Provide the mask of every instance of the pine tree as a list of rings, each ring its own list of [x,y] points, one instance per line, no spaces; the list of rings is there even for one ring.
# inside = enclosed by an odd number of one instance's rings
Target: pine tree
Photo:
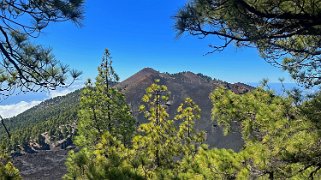
[[[179,179],[214,179],[212,180],[219,179],[250,179],[249,172],[246,166],[243,166],[244,159],[241,153],[237,153],[232,150],[221,148],[223,149],[208,149],[207,145],[203,145],[195,155],[193,159],[189,158],[184,158],[177,169],[177,174],[176,178]]]
[[[112,86],[116,83],[119,79],[112,66],[112,62],[109,51],[106,49],[103,57],[101,66],[97,69],[99,73],[96,79],[95,85],[90,81],[87,82],[86,86],[81,95],[79,115],[78,134],[75,141],[76,145],[83,146],[89,144],[96,144],[101,136],[107,131],[127,145],[130,141],[133,132],[135,127],[135,120],[132,116],[128,105],[125,100],[125,96]]]
[[[12,162],[10,162],[10,159],[5,153],[1,152],[0,157],[0,180],[20,180],[22,179],[20,175],[19,170],[15,168]]]
[[[170,169],[174,167],[174,157],[177,156],[177,147],[176,128],[173,120],[168,119],[169,116],[167,112],[166,102],[169,100],[169,93],[166,86],[159,84],[160,80],[155,80],[155,83],[154,83],[146,89],[146,93],[142,99],[143,103],[140,107],[140,110],[145,113],[145,117],[150,122],[142,124],[138,127],[138,134],[133,139],[133,147],[135,150],[139,165],[138,171],[146,178],[161,178],[157,176],[162,176],[163,170]]]
[[[179,127],[179,130],[177,135],[179,140],[181,144],[181,149],[182,149],[185,156],[187,156],[195,154],[199,145],[204,142],[205,138],[205,132],[201,131],[202,132],[196,132],[195,127],[195,121],[201,118],[200,117],[201,110],[197,104],[190,98],[186,98],[184,102],[180,104],[177,110],[177,115],[175,116],[175,120],[180,120],[182,121]]]
[[[238,47],[256,47],[264,59],[268,62],[289,72],[293,78],[307,86],[312,86],[321,84],[320,68],[321,67],[320,58],[321,54],[320,43],[320,35],[321,1],[317,0],[308,1],[304,0],[289,0],[285,1],[281,0],[259,0],[261,1],[249,0],[191,0],[175,15],[176,21],[176,28],[181,36],[184,32],[204,38],[207,37],[217,37],[210,46],[214,52],[223,50],[234,43]]]
[[[0,32],[1,37],[0,44],[1,63],[0,68],[0,100],[20,91],[24,92],[35,91],[39,91],[49,89],[53,89],[66,86],[68,82],[66,77],[71,76],[73,82],[81,73],[71,69],[66,65],[64,65],[53,56],[51,48],[46,48],[40,45],[34,44],[32,39],[38,37],[43,31],[47,27],[51,24],[64,21],[68,21],[73,22],[78,25],[81,25],[81,21],[84,17],[83,0],[48,0],[44,1],[34,0],[26,0],[22,1],[10,0],[2,0],[0,4],[1,19]]]
[[[320,178],[321,161],[319,157],[320,151],[318,147],[321,139],[319,126],[315,125],[315,120],[311,118],[309,114],[317,111],[310,111],[318,108],[318,98],[310,100],[302,104],[298,105],[293,97],[282,97],[275,95],[273,91],[263,89],[259,88],[244,95],[236,95],[231,91],[220,87],[211,94],[211,99],[213,103],[213,108],[212,112],[213,118],[217,120],[219,124],[225,127],[227,134],[231,129],[230,123],[237,120],[242,128],[242,136],[245,142],[244,148],[238,154],[242,159],[242,166],[236,174],[240,174],[243,168],[247,168],[249,177],[254,179],[261,178],[266,179],[285,178],[285,177],[297,179]]]
[[[137,172],[133,166],[132,167],[132,162],[135,157],[134,155],[134,151],[125,147],[124,144],[115,137],[114,137],[107,131],[102,137],[101,141],[96,145],[94,155],[95,153],[95,158],[93,164],[89,169],[88,174],[89,179],[143,179]]]
[[[115,155],[116,150],[120,153],[126,150],[125,146],[130,146],[130,141],[135,129],[135,120],[132,116],[128,105],[125,100],[125,96],[112,86],[119,80],[117,75],[112,67],[112,63],[109,51],[106,49],[103,57],[101,66],[97,69],[99,73],[96,79],[95,85],[90,81],[87,82],[86,86],[81,95],[80,108],[78,115],[78,130],[75,139],[75,144],[80,148],[79,152],[70,151],[66,164],[68,168],[68,172],[65,177],[65,179],[71,179],[75,178],[86,179],[93,179],[104,176],[105,177],[111,177],[113,173],[116,173],[115,164],[109,164],[110,159],[106,157],[106,162],[101,162],[102,155],[99,154],[106,153],[109,157]],[[109,142],[114,145],[107,148],[104,144]],[[114,149],[118,149],[111,152],[109,148]],[[101,149],[101,146],[106,147],[106,149]],[[113,168],[107,171],[107,167]],[[122,153],[118,156],[122,158]],[[121,144],[120,148],[117,147]]]
[[[146,93],[142,99],[143,103],[140,107],[140,111],[143,112],[148,122],[140,125],[135,135],[132,139],[132,146],[126,146],[122,141],[112,130],[107,130],[100,136],[98,129],[91,125],[96,134],[95,143],[84,143],[80,151],[76,153],[72,151],[67,160],[68,174],[63,178],[68,179],[165,179],[171,179],[188,177],[185,172],[192,172],[194,166],[201,163],[205,155],[216,152],[206,152],[208,146],[201,144],[204,140],[204,132],[197,132],[194,127],[195,121],[200,118],[200,109],[189,97],[178,108],[178,113],[175,119],[182,122],[179,129],[175,125],[173,120],[169,120],[169,114],[167,113],[169,97],[170,94],[166,86],[160,84],[160,80],[156,80],[153,84],[146,89]],[[209,175],[205,176],[198,176],[194,171],[191,177],[209,177]],[[216,161],[221,162],[225,160],[216,159]],[[110,113],[112,118],[114,113]],[[198,160],[193,164],[193,160]],[[227,151],[231,154],[233,152]],[[225,166],[222,165],[221,169]]]

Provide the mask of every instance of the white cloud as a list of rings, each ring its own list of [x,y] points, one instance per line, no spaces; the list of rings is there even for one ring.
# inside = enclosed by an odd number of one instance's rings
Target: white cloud
[[[41,103],[43,101],[39,100],[35,100],[26,102],[27,101],[22,101],[22,99],[28,99],[27,96],[29,95],[28,93],[21,97],[18,97],[17,101],[13,102],[14,103],[0,105],[0,115],[4,118],[9,118],[17,115]],[[39,98],[42,99],[47,100],[47,99],[65,95],[83,87],[84,87],[84,83],[76,83],[71,86],[67,88],[63,88],[51,91],[49,91],[46,95],[44,94],[45,97]],[[31,100],[34,98],[28,98]]]
[[[15,116],[27,110],[28,109],[41,103],[43,101],[34,101],[28,102],[22,101],[15,104],[4,105],[0,105],[0,114],[3,118],[7,118]]]

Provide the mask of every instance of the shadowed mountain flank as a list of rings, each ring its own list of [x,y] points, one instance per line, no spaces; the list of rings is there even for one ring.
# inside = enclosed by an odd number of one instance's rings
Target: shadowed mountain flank
[[[202,74],[197,74],[190,72],[184,72],[173,74],[159,72],[150,68],[145,68],[122,82],[116,85],[116,87],[122,90],[125,94],[128,102],[131,106],[133,110],[133,114],[138,118],[140,123],[145,122],[143,115],[139,114],[138,109],[141,102],[141,99],[145,92],[145,90],[155,79],[159,79],[161,84],[166,85],[171,93],[171,105],[169,109],[170,118],[173,118],[177,108],[184,99],[188,97],[192,98],[200,107],[202,111],[201,120],[196,122],[196,128],[199,130],[205,130],[207,134],[207,142],[211,147],[226,148],[230,148],[235,150],[239,150],[243,144],[242,141],[241,136],[236,125],[235,124],[234,132],[226,136],[223,135],[222,128],[218,127],[216,123],[211,120],[211,111],[212,105],[209,98],[210,93],[216,88],[220,86],[223,86],[239,94],[245,93],[253,89],[252,87],[242,83],[231,84],[229,83],[211,78]]]
[[[20,148],[23,155],[15,157],[14,163],[21,171],[24,178],[29,179],[36,179],[43,176],[49,179],[59,179],[66,170],[63,163],[65,159],[67,150],[63,149],[73,148],[72,139],[76,128],[77,120],[77,110],[79,105],[80,89],[63,97],[57,97],[46,101],[26,111],[15,117],[5,120],[12,134],[19,134],[17,143],[24,143]],[[222,128],[218,126],[216,122],[211,120],[211,114],[212,104],[209,98],[210,93],[218,87],[223,86],[239,94],[243,94],[254,88],[242,83],[238,83],[232,84],[203,75],[190,72],[182,72],[174,74],[165,73],[161,73],[150,68],[145,68],[127,79],[114,86],[124,93],[134,116],[138,119],[138,123],[143,123],[147,121],[138,110],[142,98],[145,93],[145,89],[153,83],[155,79],[159,79],[161,85],[166,85],[171,93],[170,104],[168,108],[170,119],[174,117],[177,107],[183,102],[185,98],[190,97],[198,104],[202,111],[200,120],[196,121],[196,130],[205,130],[207,138],[206,142],[210,147],[225,148],[230,148],[239,151],[243,144],[237,123],[232,126],[233,132],[226,136],[223,135]],[[30,132],[36,132],[40,135],[31,138],[30,142],[25,142],[25,139],[30,139]],[[3,131],[0,131],[1,136],[5,135]],[[40,163],[32,163],[38,161]],[[28,153],[29,151],[34,153]]]

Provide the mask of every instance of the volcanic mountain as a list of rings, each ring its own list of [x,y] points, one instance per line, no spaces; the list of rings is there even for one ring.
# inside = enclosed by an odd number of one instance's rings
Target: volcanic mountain
[[[207,142],[211,147],[228,148],[238,150],[242,145],[242,141],[238,132],[232,133],[226,136],[223,136],[222,130],[216,123],[212,121],[210,116],[212,105],[209,98],[210,93],[218,87],[223,86],[239,94],[243,94],[254,88],[242,83],[237,83],[233,84],[219,80],[211,78],[202,74],[197,74],[190,72],[182,72],[174,74],[162,73],[150,68],[145,68],[127,79],[115,85],[115,87],[119,89],[125,94],[127,102],[130,104],[133,114],[138,120],[139,123],[147,122],[138,110],[142,98],[145,93],[145,89],[153,83],[155,79],[159,79],[161,84],[166,85],[171,93],[170,102],[170,106],[168,109],[171,119],[173,117],[179,104],[183,102],[185,98],[190,97],[200,106],[202,112],[200,121],[197,121],[196,128],[199,130],[205,130],[207,133]],[[6,121],[8,127],[14,136],[16,131],[22,133],[19,137],[29,138],[30,134],[24,135],[28,132],[38,132],[41,134],[49,130],[52,135],[52,131],[63,126],[68,122],[70,126],[75,126],[77,119],[77,110],[79,102],[80,91],[79,90],[62,97],[58,97],[47,100],[36,106]],[[40,125],[46,129],[41,130],[36,128]],[[4,130],[0,128],[0,135],[4,135]],[[58,136],[55,140],[60,140]]]
[[[172,119],[179,105],[185,98],[190,97],[199,105],[202,111],[201,118],[196,124],[197,130],[205,130],[207,137],[206,143],[211,147],[224,148],[230,148],[238,151],[242,146],[243,142],[237,124],[233,124],[235,131],[226,136],[223,135],[222,128],[218,126],[216,122],[211,120],[211,111],[212,105],[209,98],[210,93],[218,87],[223,86],[239,94],[243,94],[254,88],[242,83],[237,83],[233,84],[212,78],[201,74],[197,74],[190,72],[182,72],[174,74],[162,73],[150,68],[145,68],[127,79],[114,86],[119,89],[125,94],[127,102],[130,104],[134,116],[138,119],[138,123],[143,123],[147,121],[138,110],[142,97],[145,93],[145,89],[153,83],[155,79],[159,79],[161,84],[166,85],[171,93],[170,104],[168,111]],[[63,97],[58,97],[45,101],[38,105],[6,121],[13,137],[17,133],[18,142],[22,142],[24,149],[29,149],[29,145],[33,151],[64,149],[71,143],[72,135],[77,123],[77,112],[80,94],[80,89]],[[22,169],[21,174],[25,177],[46,177],[42,174],[50,171],[56,171],[50,167],[62,166],[63,156],[59,157],[59,166],[50,151],[46,151],[35,155],[26,155],[18,157],[15,163],[18,168]],[[23,142],[30,137],[30,133],[34,133],[38,133],[39,139],[29,143]],[[33,163],[40,158],[47,161],[40,164],[48,164],[48,168],[40,167],[36,167],[37,163]],[[57,176],[53,177],[48,173],[48,179],[55,178],[60,178]],[[4,136],[4,131],[0,129],[0,135]],[[33,167],[24,167],[31,163]],[[64,137],[63,133],[72,134]],[[55,173],[60,174],[65,171],[61,169],[61,172]],[[36,169],[31,172],[30,168]],[[37,144],[35,147],[31,144]]]
[[[220,86],[223,86],[231,90],[236,93],[241,94],[245,93],[253,89],[253,87],[240,83],[231,84],[223,81],[211,78],[202,74],[197,74],[190,72],[182,72],[174,74],[162,73],[150,68],[144,68],[144,69],[116,85],[116,87],[122,89],[126,97],[128,102],[131,106],[134,114],[140,121],[140,123],[144,122],[143,116],[138,112],[138,108],[141,102],[141,99],[144,94],[147,87],[154,82],[155,79],[159,79],[161,84],[166,85],[171,93],[171,97],[170,99],[171,105],[168,110],[169,110],[170,118],[174,118],[173,117],[179,104],[183,102],[185,98],[190,97],[199,105],[202,111],[200,120],[196,124],[196,128],[199,130],[205,130],[207,134],[207,142],[211,147],[226,148],[230,148],[238,151],[242,145],[242,141],[240,133],[236,131],[226,136],[223,135],[222,128],[217,126],[216,122],[211,121],[211,111],[212,105],[209,98],[210,93],[216,88]],[[233,129],[238,129],[237,127]]]

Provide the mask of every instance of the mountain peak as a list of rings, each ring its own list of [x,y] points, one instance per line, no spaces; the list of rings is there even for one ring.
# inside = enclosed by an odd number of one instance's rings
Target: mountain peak
[[[160,72],[148,67],[147,67],[145,68],[144,68],[129,78],[128,79],[134,78],[135,79],[140,79],[151,76],[152,75],[159,75],[160,73]]]
[[[131,87],[134,86],[134,87],[139,84],[144,83],[150,83],[149,80],[152,79],[151,76],[156,77],[161,73],[151,68],[147,67],[145,68],[144,68],[132,76],[123,81],[116,86],[121,87],[121,89],[126,89]],[[151,82],[153,82],[152,80]]]
[[[145,68],[144,68],[137,73],[160,73],[152,68],[148,67],[147,67]]]

